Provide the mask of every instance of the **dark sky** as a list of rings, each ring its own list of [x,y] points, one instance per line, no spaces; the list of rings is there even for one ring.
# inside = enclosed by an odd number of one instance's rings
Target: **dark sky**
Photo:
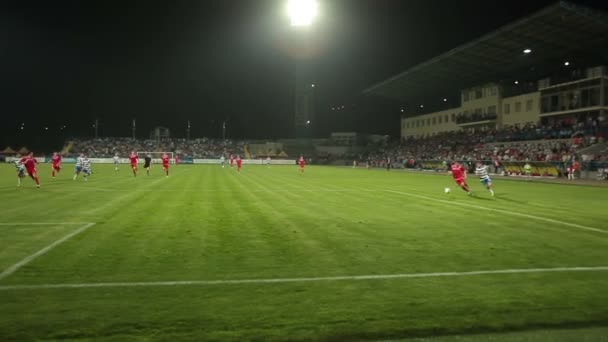
[[[209,0],[201,1],[89,1],[3,2],[0,14],[1,135],[0,144],[16,146],[26,145],[41,148],[60,144],[68,136],[89,136],[93,134],[92,123],[99,118],[99,134],[106,136],[131,136],[131,119],[137,118],[138,136],[147,136],[155,125],[169,126],[174,136],[185,136],[186,121],[192,122],[191,136],[220,137],[222,120],[228,120],[228,136],[247,138],[276,138],[293,136],[294,57],[300,53],[294,46],[293,32],[284,13],[284,1]],[[364,88],[549,4],[554,1],[460,1],[319,0],[320,14],[311,31],[314,50],[307,62],[315,84],[316,104],[315,135],[324,136],[333,131],[355,130],[361,132],[397,134],[399,115],[357,116],[355,108],[338,112],[329,110],[334,105],[354,103]]]

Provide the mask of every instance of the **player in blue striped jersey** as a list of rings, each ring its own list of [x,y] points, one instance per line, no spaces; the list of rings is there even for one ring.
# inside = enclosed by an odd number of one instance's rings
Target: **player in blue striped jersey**
[[[488,166],[484,165],[480,162],[476,162],[476,167],[475,174],[480,177],[480,181],[486,188],[490,193],[492,197],[493,196],[494,196],[493,186],[492,182],[488,173]]]
[[[82,161],[84,156],[85,155],[81,153],[77,159],[76,161],[75,168],[75,172],[73,178],[73,180],[76,180],[82,170]]]
[[[119,169],[120,159],[118,155],[119,154],[115,154],[113,158],[113,160],[115,171],[116,173]]]
[[[22,182],[22,179],[25,178],[25,166],[17,160],[14,162],[15,164],[17,174],[17,178],[18,182],[17,181],[17,186],[21,186]]]
[[[83,176],[85,181],[88,181],[88,178],[91,174],[91,163],[87,156],[83,156],[82,163],[82,170]]]

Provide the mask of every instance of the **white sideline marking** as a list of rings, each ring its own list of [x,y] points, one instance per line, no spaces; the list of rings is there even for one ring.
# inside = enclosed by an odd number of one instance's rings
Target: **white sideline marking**
[[[87,223],[74,231],[62,237],[36,252],[26,257],[20,261],[0,273],[0,281],[12,274],[25,265],[26,265],[38,257],[48,252],[60,244],[71,238],[76,235],[80,234],[91,227],[95,225],[95,223]]]
[[[250,192],[258,193],[263,192],[292,192],[296,191],[303,192],[381,192],[386,191],[381,189],[327,189],[323,188],[315,189],[283,188],[281,189],[258,189],[250,190]],[[137,192],[152,192],[156,193],[169,192],[177,192],[181,193],[185,192],[208,193],[234,193],[239,191],[226,190],[216,189],[218,190],[210,189],[193,190],[189,189],[138,189]],[[82,188],[78,190],[116,192],[131,192],[133,190],[100,188],[87,186],[86,188]]]
[[[25,290],[48,289],[119,287],[143,287],[166,286],[201,286],[222,285],[245,284],[263,284],[286,283],[318,282],[327,281],[358,280],[378,280],[408,278],[423,278],[469,276],[503,274],[538,273],[558,272],[608,271],[608,266],[592,266],[590,267],[566,267],[544,268],[518,269],[488,270],[457,272],[415,273],[405,274],[364,275],[354,276],[313,277],[299,278],[282,278],[260,279],[212,280],[168,281],[140,282],[121,282],[87,283],[49,284],[31,285],[10,285],[0,286],[0,291],[15,290]]]
[[[0,222],[0,226],[27,226],[32,225],[30,226],[49,225],[83,225],[88,223],[86,222],[18,222],[12,223],[4,222]]]
[[[518,212],[514,212],[505,210],[486,207],[466,203],[449,201],[426,196],[420,195],[399,191],[386,189],[385,191],[409,196],[424,199],[448,204],[474,208],[479,209],[497,212],[517,216],[558,224],[572,227],[580,229],[592,231],[601,233],[608,234],[608,230],[601,229],[563,221],[522,213]]]

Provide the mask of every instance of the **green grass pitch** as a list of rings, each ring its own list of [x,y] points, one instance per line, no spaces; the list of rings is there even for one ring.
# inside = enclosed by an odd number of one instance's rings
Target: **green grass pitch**
[[[36,189],[29,178],[17,189],[14,167],[4,164],[0,166],[0,324],[0,340],[192,340],[236,341],[299,340],[383,340],[413,338],[417,341],[541,340],[607,340],[608,316],[608,188],[495,180],[496,197],[490,197],[475,178],[468,180],[476,194],[471,198],[457,188],[449,177],[405,172],[309,166],[301,176],[295,166],[244,166],[242,174],[216,166],[172,166],[170,178],[163,177],[157,165],[148,177],[142,170],[135,180],[125,164],[116,174],[111,165],[93,165],[94,174],[88,182],[71,180],[71,166],[66,166],[57,179],[51,179],[48,163],[40,166],[42,189]],[[470,274],[460,272],[515,270],[511,273]],[[442,192],[446,186],[453,190],[449,195]],[[542,269],[546,271],[520,272],[526,269]]]

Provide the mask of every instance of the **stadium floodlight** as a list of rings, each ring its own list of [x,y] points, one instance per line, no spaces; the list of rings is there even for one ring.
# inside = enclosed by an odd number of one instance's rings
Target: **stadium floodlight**
[[[308,125],[312,122],[309,120],[307,120],[306,123]]]
[[[567,60],[565,63],[564,61],[564,66],[569,66],[570,64]]]
[[[523,52],[524,54],[528,54],[532,52],[532,50],[528,48],[529,49],[524,49]]]
[[[317,15],[318,6],[316,0],[289,0],[287,4],[287,12],[289,17],[291,21],[291,26],[310,26],[313,21]]]
[[[315,86],[315,84],[311,84],[311,87],[314,88]]]
[[[516,85],[520,83],[516,80],[515,82],[514,80],[514,84],[516,84]]]
[[[447,102],[447,98],[445,98],[444,97],[443,102]]]

